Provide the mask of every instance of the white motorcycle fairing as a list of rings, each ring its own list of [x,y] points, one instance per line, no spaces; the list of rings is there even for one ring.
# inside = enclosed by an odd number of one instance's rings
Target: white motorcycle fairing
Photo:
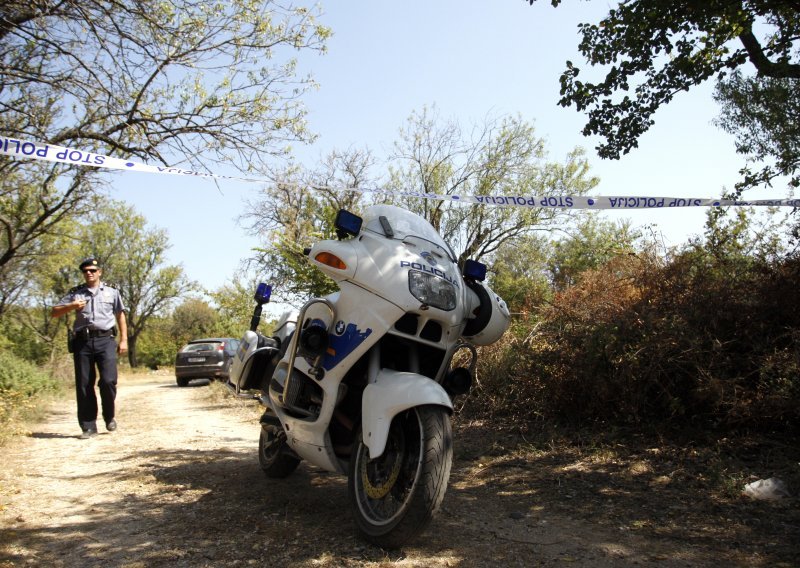
[[[326,305],[335,306],[336,312],[349,314],[349,320],[337,329],[334,320],[336,313],[326,315],[324,309],[318,309],[313,304],[302,310],[300,316],[307,320],[323,320],[327,327],[334,330],[331,340],[331,347],[322,359],[320,367],[325,370],[324,378],[315,382],[323,393],[318,415],[314,417],[299,417],[288,412],[280,399],[280,392],[270,388],[267,402],[282,424],[286,432],[288,445],[302,458],[330,471],[346,473],[347,464],[337,457],[330,436],[328,428],[342,393],[342,379],[351,366],[348,362],[360,359],[385,335],[386,331],[403,313],[397,306],[373,294],[359,295],[337,292],[327,297]],[[310,365],[302,356],[294,358],[292,380],[302,380]],[[280,385],[285,385],[290,358],[288,354],[278,365],[274,378]],[[294,353],[300,334],[294,333],[286,354]],[[355,286],[347,281],[339,284],[344,291]]]

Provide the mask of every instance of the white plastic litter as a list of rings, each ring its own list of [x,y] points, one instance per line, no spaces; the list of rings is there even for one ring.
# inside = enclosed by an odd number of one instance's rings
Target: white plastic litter
[[[775,500],[790,497],[786,484],[780,479],[776,478],[769,478],[756,481],[745,485],[744,490],[744,494],[754,499],[763,500]]]

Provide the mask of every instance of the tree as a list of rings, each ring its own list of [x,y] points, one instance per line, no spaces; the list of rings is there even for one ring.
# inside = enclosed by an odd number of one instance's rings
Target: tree
[[[746,77],[737,70],[730,77],[718,82],[715,92],[715,100],[722,105],[722,111],[717,123],[722,129],[736,137],[736,151],[748,157],[754,162],[767,164],[759,171],[754,171],[747,167],[742,170],[744,178],[741,188],[771,183],[778,176],[789,176],[791,186],[800,187],[800,79],[777,79],[761,77]]]
[[[245,283],[240,280],[234,280],[213,291],[208,292],[219,316],[217,326],[217,333],[222,336],[239,337],[248,329],[255,305],[253,298],[257,283]],[[259,328],[264,332],[265,327]]]
[[[535,136],[533,125],[517,117],[507,117],[497,120],[488,118],[467,136],[457,122],[440,119],[435,111],[425,109],[419,113],[412,113],[401,133],[389,166],[390,188],[399,191],[416,191],[446,196],[457,194],[467,195],[534,196],[583,195],[596,185],[599,180],[588,175],[589,167],[582,150],[574,149],[562,163],[548,161],[544,140]],[[400,198],[393,201],[425,217],[449,242],[458,256],[459,266],[468,258],[489,260],[504,243],[537,231],[545,231],[566,221],[571,214],[568,210],[532,207],[464,206],[447,201],[412,198]]]
[[[196,298],[189,298],[175,308],[172,314],[171,334],[175,339],[177,344],[182,344],[193,339],[208,337],[214,334],[219,320],[219,314],[206,302]]]
[[[177,351],[183,346],[172,336],[172,320],[170,316],[155,316],[148,321],[148,325],[139,337],[137,343],[137,357],[139,364],[155,370],[161,365],[174,365]]]
[[[251,263],[273,285],[275,298],[292,303],[304,297],[323,295],[336,290],[335,284],[307,261],[302,249],[316,240],[334,237],[333,221],[338,210],[343,208],[357,213],[369,199],[356,192],[343,190],[343,188],[373,187],[376,182],[371,170],[376,162],[369,151],[352,148],[345,151],[335,150],[328,154],[316,168],[305,170],[294,164],[272,173],[273,182],[265,190],[264,194],[249,204],[249,213],[240,220],[260,235],[263,246],[256,251]]]
[[[737,208],[711,208],[706,215],[705,231],[703,237],[693,237],[684,248],[687,254],[699,254],[710,259],[709,263],[718,267],[744,265],[748,267],[754,262],[765,264],[779,264],[783,259],[793,256],[785,238],[780,237],[780,229],[786,218],[779,217],[774,210],[768,210],[757,216],[751,208]]]
[[[89,255],[99,259],[103,268],[103,280],[119,288],[128,309],[129,359],[132,366],[138,366],[136,343],[142,332],[157,315],[166,313],[174,300],[196,289],[196,285],[188,281],[180,266],[164,266],[164,255],[169,245],[165,230],[146,227],[146,220],[131,207],[124,203],[92,196],[86,206],[93,211],[78,219],[64,219],[56,232],[44,236],[37,240],[37,247],[48,253],[28,263],[23,286],[13,307],[14,321],[12,327],[24,329],[26,336],[43,345],[37,348],[37,359],[42,360],[45,354],[53,355],[60,346],[53,341],[62,334],[68,318],[50,318],[50,309],[69,289],[83,281],[78,275],[78,264]]]
[[[250,227],[261,231],[266,245],[255,260],[262,269],[271,275],[290,298],[328,293],[336,289],[335,284],[308,263],[302,251],[312,240],[334,237],[333,218],[340,207],[357,213],[373,202],[392,203],[414,211],[428,220],[452,246],[461,265],[467,258],[490,260],[503,243],[533,232],[547,230],[568,219],[569,213],[563,210],[536,208],[484,206],[463,206],[444,201],[402,197],[391,192],[422,192],[440,195],[525,195],[584,194],[598,182],[588,175],[588,165],[581,150],[572,151],[563,163],[547,161],[543,140],[536,137],[532,125],[515,117],[485,121],[467,138],[458,122],[441,120],[435,112],[425,109],[409,118],[385,166],[387,172],[383,177],[371,172],[377,166],[369,151],[353,150],[332,153],[317,169],[306,171],[296,167],[275,178],[291,183],[276,183],[269,187],[263,199],[251,205]],[[341,188],[377,188],[381,177],[389,178],[383,192],[358,193]]]
[[[606,66],[605,80],[597,82],[579,80],[580,69],[569,61],[561,79],[561,105],[587,112],[589,120],[583,130],[584,135],[598,135],[605,139],[597,148],[600,157],[616,159],[638,145],[638,139],[654,123],[653,114],[676,95],[713,77],[723,78],[727,73],[750,64],[760,78],[794,82],[800,79],[800,64],[796,43],[800,35],[800,3],[796,0],[632,0],[618,4],[599,24],[580,24],[582,39],[578,48],[592,66]],[[551,0],[552,6],[558,6],[562,0]]]
[[[53,304],[75,285],[82,283],[77,267],[86,254],[76,241],[76,236],[83,230],[81,221],[68,215],[53,232],[41,235],[25,255],[17,256],[12,263],[14,270],[7,271],[11,278],[0,279],[2,285],[19,284],[12,301],[8,306],[7,317],[2,319],[5,324],[16,329],[12,336],[16,343],[33,342],[39,345],[40,355],[35,358],[40,363],[53,358],[59,351],[63,351],[66,343],[54,343],[58,337],[63,337],[63,331],[71,322],[72,315],[62,318],[52,318],[51,311]],[[31,346],[23,347],[18,344],[15,348],[18,354],[30,351]],[[94,208],[98,202],[91,198],[86,208]]]
[[[120,202],[111,201],[96,210],[82,226],[76,240],[81,244],[83,256],[90,254],[99,259],[103,270],[103,279],[119,289],[127,310],[129,361],[132,367],[138,366],[136,343],[151,318],[167,311],[175,300],[196,289],[198,285],[188,280],[180,266],[164,264],[165,254],[169,246],[167,234],[163,229],[147,228],[144,217],[136,213],[133,207]],[[76,262],[70,266],[78,266]]]
[[[491,287],[494,292],[506,301],[510,311],[515,314],[526,314],[548,301],[552,295],[552,289],[547,268],[548,252],[550,241],[543,235],[534,234],[525,236],[503,244],[492,267]]]
[[[548,257],[548,269],[551,281],[555,289],[562,290],[569,286],[576,284],[581,274],[587,270],[599,268],[617,256],[636,253],[635,242],[642,236],[636,231],[632,230],[629,221],[610,222],[602,220],[595,215],[587,215],[579,220],[566,236],[553,243]]]
[[[314,82],[308,77],[298,77],[292,53],[302,50],[322,51],[330,30],[316,23],[316,11],[270,0],[237,0],[214,4],[193,0],[88,0],[81,2],[6,0],[0,8],[0,130],[7,139],[29,140],[74,148],[82,152],[136,158],[165,165],[180,164],[202,171],[219,162],[243,171],[261,166],[263,162],[286,151],[287,142],[309,139],[300,98]],[[0,278],[13,280],[22,268],[13,261],[37,255],[35,242],[71,214],[76,213],[104,177],[99,170],[82,166],[34,163],[0,158]]]
[[[60,240],[59,227],[89,209],[90,200],[85,197],[91,186],[85,183],[85,171],[76,171],[63,193],[56,189],[56,180],[53,169],[39,164],[5,163],[0,157],[0,320],[5,313],[7,307],[17,301],[20,296],[25,294],[24,289],[32,271],[50,256],[59,250],[54,244]]]
[[[628,221],[611,222],[603,220],[593,213],[576,216],[569,225],[563,228],[564,233],[559,235],[530,234],[503,244],[493,265],[492,289],[506,301],[511,311],[527,313],[551,300],[554,292],[561,291],[577,283],[582,273],[588,270],[599,268],[618,256],[637,253],[636,244],[641,235],[631,229]]]

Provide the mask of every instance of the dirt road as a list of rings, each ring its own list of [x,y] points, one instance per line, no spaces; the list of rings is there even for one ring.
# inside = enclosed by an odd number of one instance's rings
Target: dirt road
[[[258,414],[254,404],[212,394],[209,386],[201,384],[179,389],[171,376],[121,377],[117,431],[80,441],[72,400],[55,406],[48,421],[34,428],[32,434],[3,449],[0,483],[0,566],[128,567],[183,566],[426,566],[530,566],[570,564],[584,566],[717,566],[720,558],[736,559],[712,538],[682,540],[643,535],[624,527],[570,516],[545,506],[542,493],[560,488],[537,486],[529,464],[513,459],[498,460],[491,457],[500,440],[471,439],[468,428],[460,429],[451,483],[442,511],[422,537],[400,551],[383,551],[358,540],[349,514],[345,479],[304,464],[287,480],[267,480],[257,464]],[[760,556],[753,552],[740,563],[749,564]]]

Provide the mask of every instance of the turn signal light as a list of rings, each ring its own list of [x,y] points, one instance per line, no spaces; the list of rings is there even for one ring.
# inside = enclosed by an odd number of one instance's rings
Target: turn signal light
[[[347,265],[337,256],[329,252],[323,252],[325,251],[319,253],[315,256],[315,260],[320,263],[340,270],[344,270],[347,269]]]

